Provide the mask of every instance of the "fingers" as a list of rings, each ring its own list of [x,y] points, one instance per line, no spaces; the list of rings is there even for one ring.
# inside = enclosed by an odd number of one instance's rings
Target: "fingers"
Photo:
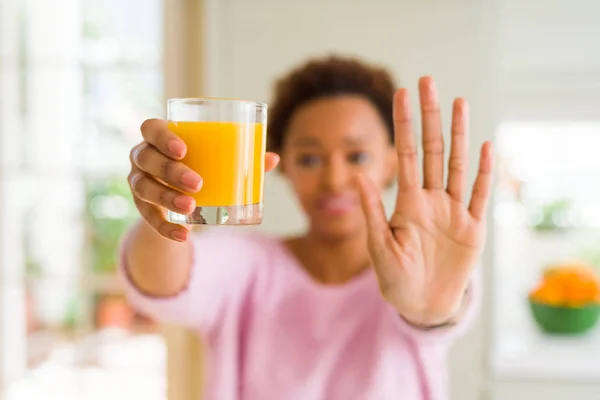
[[[412,129],[412,113],[408,93],[406,89],[401,89],[396,92],[394,99],[393,113],[394,121],[394,139],[398,160],[398,188],[399,192],[403,192],[411,190],[418,186],[419,182],[417,151],[414,135]]]
[[[469,211],[474,218],[480,220],[484,217],[487,205],[489,201],[491,188],[493,160],[492,147],[490,142],[487,142],[482,145],[480,157],[479,170],[474,184],[469,207]]]
[[[168,125],[166,121],[157,119],[148,119],[142,123],[140,128],[143,138],[160,152],[168,157],[178,160],[182,159],[185,155],[187,148],[183,140],[182,140],[168,129]]]
[[[146,202],[163,207],[172,211],[183,214],[188,214],[195,210],[195,200],[191,197],[169,188],[156,181],[149,175],[141,171],[132,171],[129,177],[129,181],[132,193],[138,198]]]
[[[380,192],[370,179],[367,177],[361,175],[357,177],[357,182],[360,195],[362,208],[365,214],[367,224],[368,232],[373,234],[375,238],[382,236],[384,233],[389,232],[389,226],[380,196]]]
[[[134,197],[135,204],[141,215],[152,228],[162,236],[169,239],[183,242],[187,240],[188,232],[186,228],[180,225],[167,222],[165,215],[165,210],[158,207],[158,206],[145,202],[138,198]]]
[[[419,80],[419,90],[423,133],[422,137],[424,157],[423,163],[424,185],[425,189],[439,189],[443,188],[443,177],[444,171],[443,167],[444,147],[441,125],[441,121],[437,88],[434,81],[431,77],[424,77]]]
[[[172,159],[162,154],[153,146],[146,142],[143,142],[134,147],[131,153],[131,162],[140,169],[174,187],[186,192],[191,193],[197,192],[200,188],[202,184],[202,180],[200,176],[181,162]]]
[[[280,158],[276,153],[268,152],[267,152],[265,156],[265,172],[269,172],[273,170],[278,165]]]
[[[379,190],[371,180],[364,176],[357,176],[357,184],[360,195],[362,208],[366,219],[369,251],[373,260],[373,264],[376,269],[381,282],[392,282],[395,275],[392,270],[396,265],[390,255],[393,254],[393,250],[397,247],[388,223]]]
[[[469,110],[467,102],[463,99],[458,98],[454,102],[453,107],[451,137],[451,148],[448,166],[448,180],[447,191],[452,198],[458,201],[462,202],[465,196],[466,178],[467,171],[469,119],[468,114]]]

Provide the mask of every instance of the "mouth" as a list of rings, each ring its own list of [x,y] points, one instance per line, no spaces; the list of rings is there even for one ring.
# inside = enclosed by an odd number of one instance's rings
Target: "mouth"
[[[326,215],[336,216],[343,215],[347,214],[351,212],[356,208],[358,204],[358,200],[356,196],[350,195],[344,195],[340,196],[326,196],[319,199],[317,203],[317,206],[320,212]]]

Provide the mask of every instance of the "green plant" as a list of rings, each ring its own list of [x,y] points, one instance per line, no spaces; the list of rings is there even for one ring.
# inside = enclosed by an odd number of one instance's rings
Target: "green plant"
[[[36,228],[34,211],[33,207],[30,207],[25,214],[24,220],[23,239],[24,270],[27,279],[41,276],[43,271],[42,262],[35,252],[34,249],[34,232]]]
[[[110,273],[115,271],[118,261],[118,250],[121,239],[126,230],[137,217],[137,214],[127,182],[123,177],[113,177],[105,179],[86,179],[86,206],[85,210],[88,233],[88,242],[91,258],[92,270],[96,273]]]
[[[571,208],[571,201],[568,199],[558,199],[558,200],[547,203],[535,210],[536,217],[532,225],[533,229],[540,231],[554,231],[563,229],[566,227],[557,223]]]

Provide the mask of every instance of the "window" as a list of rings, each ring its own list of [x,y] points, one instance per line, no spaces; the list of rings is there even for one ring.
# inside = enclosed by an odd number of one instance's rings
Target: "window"
[[[164,370],[165,349],[153,323],[130,309],[122,295],[116,274],[118,240],[136,215],[125,179],[128,169],[128,151],[139,138],[139,122],[150,116],[161,116],[163,108],[163,0],[100,1],[88,0],[36,0],[2,2],[0,15],[3,32],[0,41],[0,135],[2,146],[0,185],[3,199],[1,219],[2,245],[2,295],[0,313],[0,374],[9,400],[54,397],[64,399],[82,399],[92,393],[99,397],[157,399],[165,391]]]

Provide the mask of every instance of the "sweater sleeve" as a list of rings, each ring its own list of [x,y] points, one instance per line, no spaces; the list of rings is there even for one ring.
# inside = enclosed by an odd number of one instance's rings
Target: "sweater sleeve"
[[[120,275],[125,288],[126,295],[133,308],[159,322],[182,325],[206,332],[214,329],[225,308],[231,304],[244,301],[249,286],[263,261],[265,253],[261,243],[265,240],[257,235],[235,233],[229,228],[208,228],[200,234],[190,235],[190,244],[193,248],[193,260],[187,285],[176,295],[165,297],[153,296],[140,290],[133,282],[129,274],[125,255],[127,250],[128,236],[123,242],[121,249]]]

